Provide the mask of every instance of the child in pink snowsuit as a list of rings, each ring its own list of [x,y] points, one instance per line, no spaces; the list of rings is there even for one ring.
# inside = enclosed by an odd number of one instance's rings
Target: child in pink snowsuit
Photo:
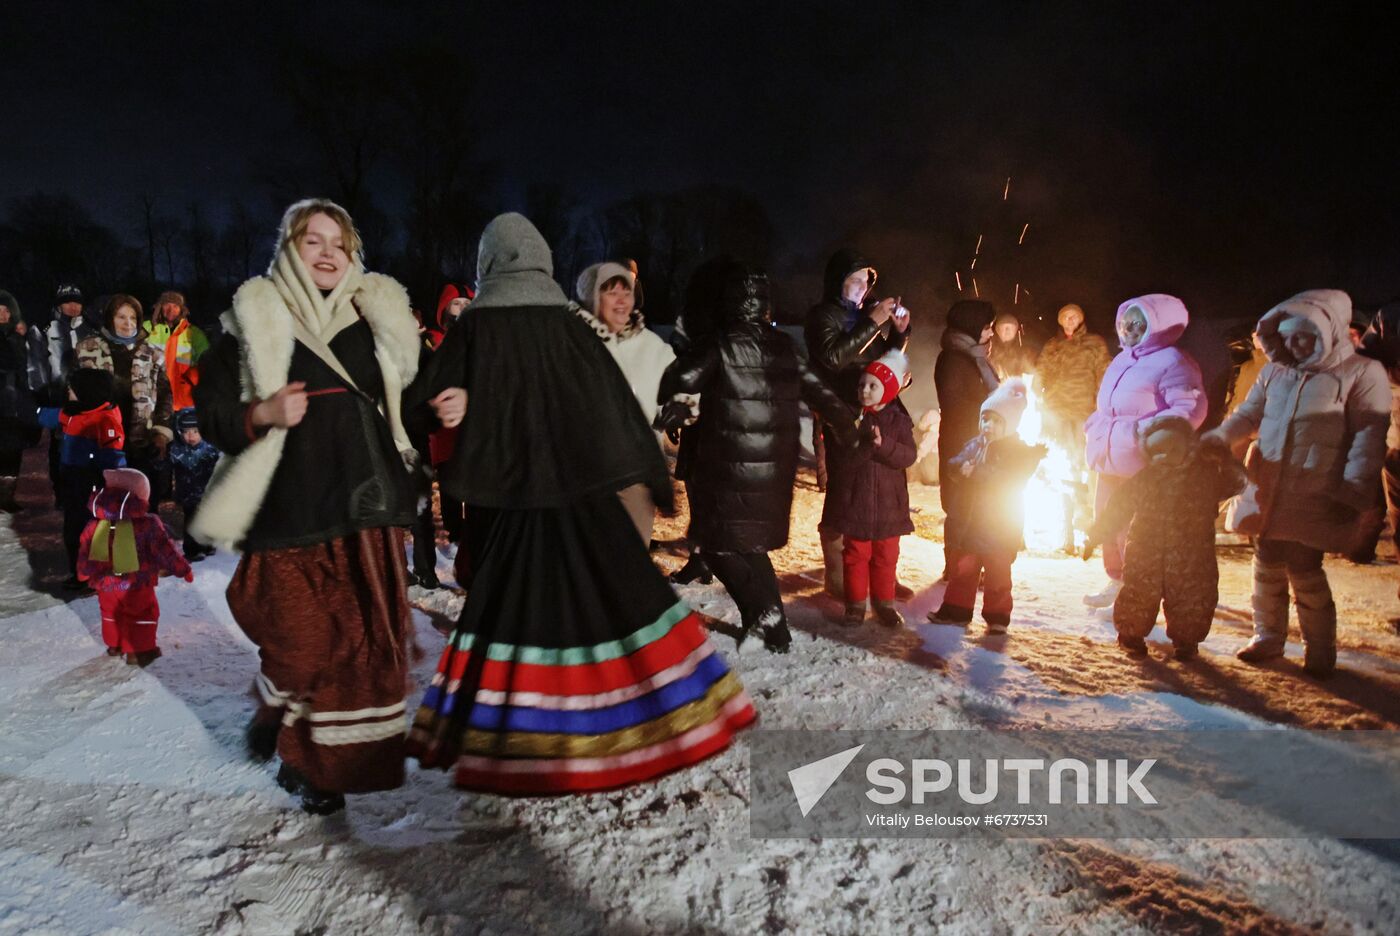
[[[1085,423],[1088,467],[1099,474],[1095,500],[1096,514],[1102,514],[1115,490],[1147,465],[1139,444],[1140,429],[1157,417],[1173,415],[1186,419],[1193,429],[1199,429],[1207,413],[1207,401],[1199,366],[1189,355],[1174,346],[1189,324],[1189,313],[1181,300],[1165,294],[1150,294],[1125,301],[1118,309],[1116,326],[1123,350],[1112,360],[1099,388],[1096,410]],[[1103,544],[1103,564],[1110,581],[1102,592],[1084,598],[1091,607],[1106,608],[1113,605],[1122,586],[1126,533]]]
[[[94,494],[90,501],[93,517],[81,536],[77,573],[79,578],[89,582],[98,595],[102,618],[102,635],[109,655],[125,654],[127,663],[144,667],[161,655],[155,639],[160,612],[155,590],[162,571],[194,581],[190,565],[174,546],[159,518],[147,513],[151,484],[142,472],[128,467],[104,471],[105,487]]]

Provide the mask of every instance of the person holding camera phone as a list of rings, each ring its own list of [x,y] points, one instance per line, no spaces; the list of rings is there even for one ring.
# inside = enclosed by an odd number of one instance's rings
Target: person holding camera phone
[[[832,255],[825,268],[823,299],[809,311],[805,325],[805,341],[813,371],[844,400],[855,400],[858,384],[866,366],[895,349],[906,353],[912,333],[910,313],[897,296],[873,301],[877,270],[861,252],[845,247]],[[825,571],[825,590],[831,595],[844,600],[842,537],[838,532],[820,529]],[[829,473],[840,468],[825,458],[824,438],[830,424],[817,412],[813,420],[813,443],[817,458],[818,486],[824,491],[829,490]]]

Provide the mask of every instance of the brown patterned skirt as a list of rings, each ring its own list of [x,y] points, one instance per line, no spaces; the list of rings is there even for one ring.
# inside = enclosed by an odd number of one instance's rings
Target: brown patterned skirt
[[[261,668],[254,684],[264,708],[260,717],[280,711],[283,725],[278,741],[277,754],[320,790],[354,794],[400,787],[404,776],[405,700],[413,647],[402,530],[378,527],[310,546],[267,550],[244,554],[228,587],[227,600],[236,622],[259,649]]]

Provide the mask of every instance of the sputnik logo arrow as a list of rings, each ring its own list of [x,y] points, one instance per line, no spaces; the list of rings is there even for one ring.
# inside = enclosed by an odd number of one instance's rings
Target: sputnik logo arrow
[[[802,816],[806,816],[814,808],[844,771],[866,745],[862,744],[788,771],[788,776]]]

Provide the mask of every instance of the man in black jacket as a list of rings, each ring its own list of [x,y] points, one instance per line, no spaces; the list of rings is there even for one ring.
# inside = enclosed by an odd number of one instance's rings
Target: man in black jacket
[[[894,348],[906,352],[911,335],[909,314],[895,297],[869,303],[877,276],[874,266],[858,251],[846,247],[834,253],[827,263],[823,284],[823,299],[808,312],[804,336],[813,370],[846,404],[855,406],[857,385],[865,366]],[[844,600],[841,535],[821,531],[827,593]],[[825,491],[828,486],[828,465],[825,455],[825,436],[831,425],[815,413],[813,425],[813,443],[817,458],[818,486]]]

